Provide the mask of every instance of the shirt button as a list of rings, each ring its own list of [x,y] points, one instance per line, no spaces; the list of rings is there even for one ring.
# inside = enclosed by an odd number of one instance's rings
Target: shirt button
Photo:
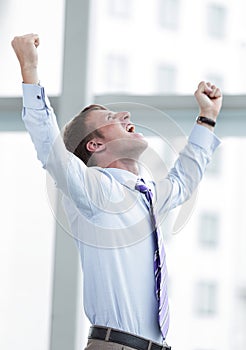
[[[37,95],[37,99],[39,99],[40,101],[41,97],[40,95],[39,95]]]

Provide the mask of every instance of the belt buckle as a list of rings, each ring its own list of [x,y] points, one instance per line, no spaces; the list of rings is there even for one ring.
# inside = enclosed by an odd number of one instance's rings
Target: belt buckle
[[[151,339],[148,343],[148,347],[147,350],[151,350],[152,346],[152,342]]]
[[[171,346],[167,346],[169,345],[164,341],[163,346],[162,344],[161,350],[171,350]]]
[[[171,350],[171,347],[168,346],[166,342],[164,342],[161,346],[160,344],[159,346],[159,350],[169,350],[169,349]],[[148,345],[148,346],[147,350],[152,350],[152,345],[158,345],[158,344],[153,343],[153,341],[149,340]]]
[[[109,341],[112,328],[110,328],[110,327],[106,329],[105,341],[108,342]]]

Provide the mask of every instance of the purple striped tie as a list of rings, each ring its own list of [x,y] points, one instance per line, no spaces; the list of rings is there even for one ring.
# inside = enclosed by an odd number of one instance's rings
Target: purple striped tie
[[[154,254],[154,267],[156,292],[156,296],[159,304],[159,323],[162,334],[165,340],[168,331],[169,323],[169,310],[167,290],[167,269],[166,264],[164,244],[161,232],[157,229],[156,220],[154,213],[152,199],[153,195],[151,191],[145,184],[142,179],[137,181],[135,188],[139,191],[144,194],[150,205],[149,210],[154,229],[153,233],[155,240],[155,246],[156,246]]]

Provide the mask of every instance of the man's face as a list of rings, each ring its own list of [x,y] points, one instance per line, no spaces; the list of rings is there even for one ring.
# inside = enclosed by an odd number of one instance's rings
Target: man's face
[[[101,140],[109,152],[117,157],[137,159],[146,148],[148,144],[147,141],[141,133],[135,132],[135,128],[134,124],[130,121],[131,116],[129,112],[125,111],[119,112],[113,112],[109,110],[92,110],[89,115],[87,121],[88,125],[92,128],[97,129],[103,137]]]

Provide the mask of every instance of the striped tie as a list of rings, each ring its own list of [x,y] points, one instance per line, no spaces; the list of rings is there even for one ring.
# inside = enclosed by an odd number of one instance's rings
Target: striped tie
[[[153,224],[154,230],[153,232],[155,240],[154,265],[155,280],[156,292],[156,296],[158,301],[159,307],[159,323],[162,335],[165,340],[168,331],[169,323],[169,310],[167,290],[167,269],[166,264],[164,244],[163,239],[161,233],[157,228],[155,215],[154,215],[152,199],[153,195],[150,189],[146,186],[143,179],[137,181],[135,188],[139,191],[144,194],[146,198],[150,205],[149,209],[151,220]]]

